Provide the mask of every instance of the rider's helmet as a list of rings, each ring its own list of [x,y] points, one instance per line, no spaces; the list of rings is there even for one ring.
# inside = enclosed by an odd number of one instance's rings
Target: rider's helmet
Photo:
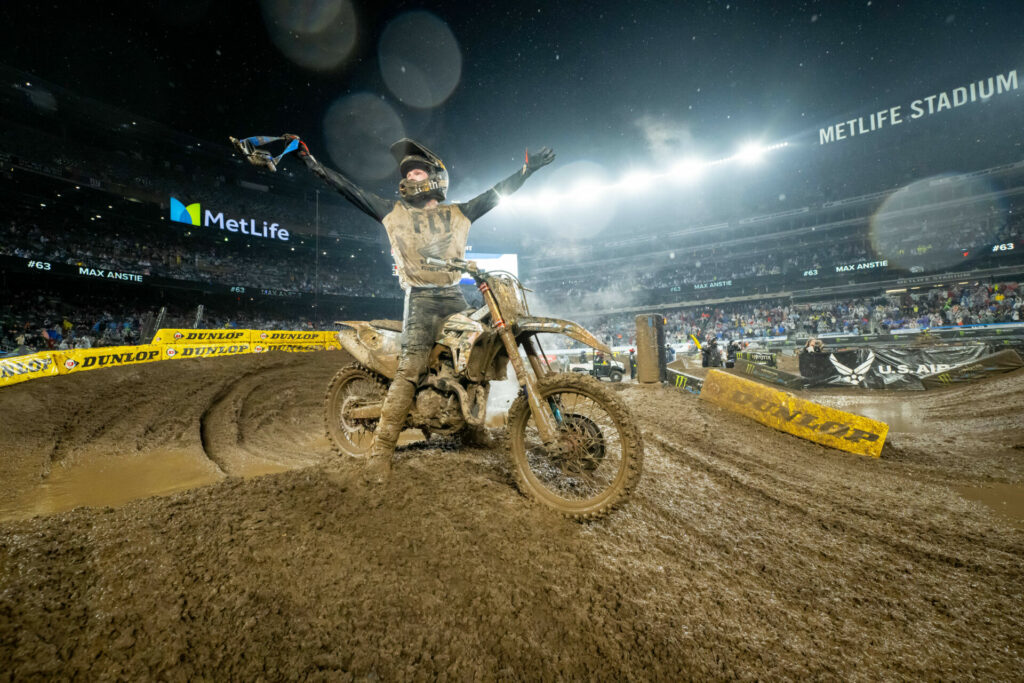
[[[403,138],[392,145],[390,149],[393,156],[399,164],[399,171],[401,178],[399,186],[400,195],[407,201],[423,201],[434,199],[441,201],[445,199],[449,181],[448,172],[442,160],[424,146],[408,138]],[[420,168],[428,174],[424,181],[412,181],[405,178],[409,170],[414,168]]]

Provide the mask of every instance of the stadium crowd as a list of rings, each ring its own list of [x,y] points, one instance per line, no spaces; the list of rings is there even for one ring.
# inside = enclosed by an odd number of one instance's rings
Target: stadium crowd
[[[853,298],[840,301],[796,303],[786,300],[772,300],[682,308],[665,313],[668,343],[684,344],[693,336],[702,341],[710,335],[720,340],[731,339],[801,338],[835,334],[882,334],[902,330],[922,330],[937,327],[1024,322],[1024,292],[1017,281],[988,284],[951,285],[924,290],[890,294],[876,298]],[[590,328],[598,337],[613,345],[635,345],[635,316],[630,313],[600,319]]]
[[[43,207],[32,211],[20,210],[0,228],[0,254],[34,260],[131,272],[180,280],[310,293],[319,289],[320,294],[366,297],[396,297],[401,293],[377,246],[346,244],[344,249],[335,243],[323,248],[319,264],[313,247],[300,245],[295,252],[284,246],[260,246],[249,254],[239,245],[192,237],[176,227],[119,223],[116,216],[88,216],[73,210],[52,210],[48,215]]]
[[[88,301],[81,298],[73,303],[56,291],[39,290],[14,292],[0,300],[0,357],[52,350],[78,349],[147,343],[145,323],[153,317],[155,311],[141,303],[116,298]],[[330,322],[319,323],[308,317],[296,316],[290,317],[238,310],[234,307],[212,307],[204,310],[199,327],[214,329],[307,330],[334,330]],[[170,304],[160,326],[164,328],[193,328],[196,322],[197,309]]]
[[[584,300],[605,301],[619,299],[625,294],[660,291],[674,293],[692,289],[695,284],[729,281],[737,285],[741,281],[774,276],[798,280],[806,273],[834,274],[836,265],[858,265],[888,259],[908,273],[934,272],[967,264],[977,268],[987,260],[995,263],[1002,254],[991,254],[990,249],[997,244],[1024,244],[1024,212],[1011,214],[1006,222],[993,229],[976,221],[959,224],[956,231],[937,233],[928,228],[907,231],[898,240],[880,244],[865,231],[831,237],[780,239],[770,247],[749,251],[738,249],[718,248],[672,252],[669,259],[657,254],[637,257],[637,262],[625,262],[597,267],[595,263],[579,275],[538,277],[528,283],[540,290],[559,288],[569,297]],[[647,261],[643,268],[638,267],[639,261]]]

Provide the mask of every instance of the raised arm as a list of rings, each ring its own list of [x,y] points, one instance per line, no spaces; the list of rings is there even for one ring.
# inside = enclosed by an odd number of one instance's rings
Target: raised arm
[[[373,193],[364,190],[342,174],[320,164],[309,151],[305,143],[300,140],[296,152],[300,158],[311,171],[322,179],[355,206],[368,215],[379,221],[392,210],[395,201],[385,199]],[[290,139],[297,136],[285,135]]]
[[[553,161],[555,157],[554,151],[547,147],[543,147],[537,152],[531,156],[528,150],[522,168],[473,199],[459,206],[462,212],[471,222],[476,220],[495,207],[503,196],[507,196],[519,189],[534,172]]]

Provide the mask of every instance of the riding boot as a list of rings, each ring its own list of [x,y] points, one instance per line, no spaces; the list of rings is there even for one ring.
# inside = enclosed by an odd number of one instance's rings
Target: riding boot
[[[392,456],[412,403],[415,389],[414,384],[401,377],[396,377],[390,387],[383,404],[380,418],[367,464],[367,476],[379,483],[383,483],[390,476]]]
[[[482,426],[467,426],[461,433],[461,440],[463,445],[467,446],[483,448],[495,448],[495,441],[491,436],[489,431],[486,427]]]

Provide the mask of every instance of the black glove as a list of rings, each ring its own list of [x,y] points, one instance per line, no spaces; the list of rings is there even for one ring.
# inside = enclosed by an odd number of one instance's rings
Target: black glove
[[[531,173],[553,162],[555,158],[555,153],[550,148],[545,146],[532,155],[527,148],[526,152],[524,166],[524,172]]]

